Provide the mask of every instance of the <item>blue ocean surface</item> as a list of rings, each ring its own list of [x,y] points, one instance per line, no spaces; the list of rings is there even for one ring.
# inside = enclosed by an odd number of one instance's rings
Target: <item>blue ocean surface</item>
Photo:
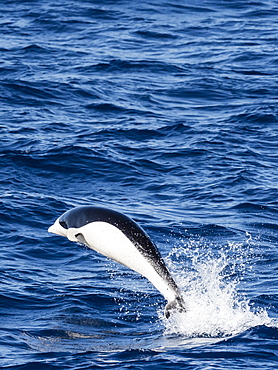
[[[278,22],[278,0],[194,0],[184,1],[70,0],[1,0],[0,5],[0,127],[1,199],[0,218],[0,369],[62,369],[261,369],[278,369]],[[181,290],[188,309],[186,313],[176,313],[167,320],[164,316],[165,300],[148,281],[134,272],[89,249],[47,232],[49,226],[65,211],[79,205],[103,206],[122,212],[137,221],[156,244]]]

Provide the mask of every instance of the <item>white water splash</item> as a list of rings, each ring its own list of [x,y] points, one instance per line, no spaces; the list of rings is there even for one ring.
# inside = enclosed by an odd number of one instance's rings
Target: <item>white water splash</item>
[[[177,248],[173,250],[167,260],[169,267],[175,274],[175,278],[181,288],[187,308],[187,313],[174,313],[167,321],[161,313],[161,319],[165,326],[165,335],[179,334],[190,338],[197,337],[223,338],[224,337],[233,336],[258,325],[266,325],[270,324],[271,320],[265,310],[251,308],[249,300],[237,291],[242,276],[248,266],[245,256],[246,250],[243,252],[242,244],[229,243],[226,248],[222,248],[220,252],[214,253],[211,248],[203,248],[200,241],[194,243],[189,246]]]

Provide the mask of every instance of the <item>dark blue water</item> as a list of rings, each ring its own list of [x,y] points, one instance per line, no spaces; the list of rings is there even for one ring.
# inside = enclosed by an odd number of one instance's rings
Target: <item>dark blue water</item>
[[[0,312],[0,366],[4,369],[263,369],[278,369],[278,279],[278,190],[278,1],[223,1],[225,0],[160,1],[2,0],[0,6],[0,69],[1,131],[0,154],[1,167]],[[166,320],[163,315],[165,301],[149,283],[132,271],[63,238],[48,234],[47,229],[61,213],[77,205],[95,205],[113,208],[135,219],[155,241],[184,294],[188,309],[187,314],[177,314]]]

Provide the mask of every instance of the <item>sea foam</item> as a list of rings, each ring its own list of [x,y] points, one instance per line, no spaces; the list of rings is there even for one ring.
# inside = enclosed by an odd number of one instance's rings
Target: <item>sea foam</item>
[[[245,272],[251,269],[246,257],[250,252],[250,248],[246,252],[246,245],[239,243],[230,243],[215,252],[211,246],[204,246],[203,241],[188,241],[186,246],[174,248],[167,258],[167,262],[177,281],[182,290],[187,309],[187,313],[174,313],[167,321],[160,312],[161,319],[165,327],[165,335],[179,334],[188,337],[226,337],[233,336],[258,325],[270,325],[271,321],[266,310],[251,304],[240,285],[244,280]]]

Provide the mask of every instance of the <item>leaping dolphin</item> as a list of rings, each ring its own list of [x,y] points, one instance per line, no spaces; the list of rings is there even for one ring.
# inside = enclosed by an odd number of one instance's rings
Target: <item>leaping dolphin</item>
[[[168,302],[165,308],[165,317],[169,318],[171,311],[176,309],[180,312],[186,312],[185,304],[180,291],[177,285],[166,266],[158,249],[145,232],[135,221],[123,214],[113,210],[100,207],[88,206],[80,206],[72,209],[62,214],[48,230],[50,232],[59,235],[67,237],[70,241],[79,242],[113,260],[120,263],[137,272],[149,280],[165,298]]]

